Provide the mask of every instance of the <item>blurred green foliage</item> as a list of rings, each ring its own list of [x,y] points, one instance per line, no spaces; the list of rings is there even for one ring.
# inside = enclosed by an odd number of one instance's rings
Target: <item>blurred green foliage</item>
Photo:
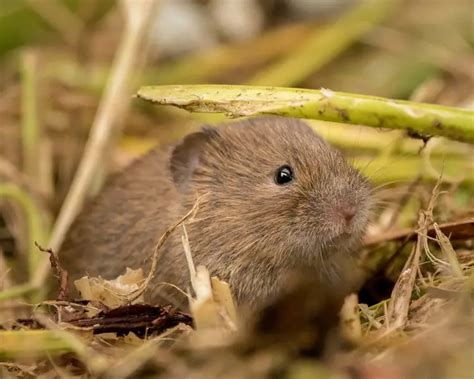
[[[40,15],[30,5],[39,1],[17,0],[2,0],[0,3],[0,56],[20,46],[58,40],[60,37],[51,25]],[[99,1],[79,0],[45,0],[50,2],[50,6],[66,7],[71,12],[85,24],[95,23],[102,17],[103,17],[115,2],[115,0],[103,0]],[[87,14],[80,13],[81,7],[87,5]]]

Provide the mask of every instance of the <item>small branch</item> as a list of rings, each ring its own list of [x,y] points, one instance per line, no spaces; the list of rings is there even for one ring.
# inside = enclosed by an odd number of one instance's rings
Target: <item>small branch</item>
[[[58,256],[50,249],[46,249],[42,247],[35,241],[36,247],[42,252],[49,254],[49,258],[50,264],[54,274],[58,281],[59,287],[59,293],[57,297],[57,301],[62,301],[67,299],[68,274],[68,272],[63,269],[60,264]]]
[[[273,87],[261,87],[229,85],[188,85],[186,86],[148,86],[140,88],[136,96],[161,105],[173,105],[192,112],[217,113],[224,113],[232,117],[272,114],[293,117],[338,122],[348,124],[364,125],[377,128],[402,129],[423,136],[441,136],[464,142],[474,143],[474,111],[450,107],[370,96],[351,94],[326,90],[316,90]]]

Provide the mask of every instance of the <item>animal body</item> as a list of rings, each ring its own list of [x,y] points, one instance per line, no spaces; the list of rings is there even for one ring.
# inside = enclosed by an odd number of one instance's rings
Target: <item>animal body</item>
[[[313,276],[339,288],[343,286],[352,287],[351,275],[354,271],[361,240],[365,231],[371,204],[369,183],[359,172],[347,163],[341,152],[331,146],[302,121],[283,117],[259,117],[222,124],[216,128],[206,127],[185,137],[175,145],[153,149],[110,180],[103,190],[83,211],[72,226],[60,255],[73,280],[86,274],[111,279],[124,272],[125,268],[147,267],[157,241],[166,230],[191,209],[199,196],[199,207],[194,218],[185,224],[195,265],[205,265],[211,273],[228,282],[238,303],[253,308],[258,308],[283,291],[288,273]],[[155,277],[148,292],[149,300],[186,303],[184,296],[163,281],[185,289],[190,287],[189,275],[179,229],[169,237],[161,252]]]

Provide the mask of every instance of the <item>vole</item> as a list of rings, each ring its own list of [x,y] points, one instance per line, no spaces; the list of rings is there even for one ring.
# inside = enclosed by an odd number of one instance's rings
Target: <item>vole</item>
[[[187,136],[175,145],[153,149],[110,180],[101,193],[84,209],[70,229],[59,256],[73,280],[86,274],[111,279],[124,272],[125,268],[149,267],[147,260],[152,254],[157,241],[166,230],[191,209],[199,196],[199,205],[196,215],[186,223],[192,256],[196,265],[205,265],[210,272],[229,283],[237,303],[256,309],[284,291],[287,273],[315,276],[338,288],[347,287],[350,291],[358,250],[367,225],[371,203],[371,187],[368,180],[347,163],[341,152],[331,146],[302,121],[286,117],[267,116],[225,123],[217,127],[205,127]],[[161,252],[157,272],[148,294],[150,302],[171,298],[183,304],[183,295],[173,287],[159,284],[165,282],[185,289],[190,287],[189,273],[179,229],[169,237]]]

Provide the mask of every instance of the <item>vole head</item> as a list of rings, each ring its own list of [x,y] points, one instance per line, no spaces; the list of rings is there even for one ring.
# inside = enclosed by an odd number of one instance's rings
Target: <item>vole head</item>
[[[302,121],[280,117],[261,117],[227,124],[217,128],[205,128],[188,136],[174,149],[170,162],[170,168],[175,184],[184,197],[187,208],[191,207],[198,196],[205,195],[193,224],[199,226],[200,235],[191,237],[191,248],[206,261],[206,254],[217,253],[211,258],[224,264],[244,265],[244,260],[264,261],[271,265],[303,266],[329,263],[333,255],[351,253],[358,244],[366,228],[370,203],[370,187],[366,179],[346,162],[341,153],[327,143]]]

